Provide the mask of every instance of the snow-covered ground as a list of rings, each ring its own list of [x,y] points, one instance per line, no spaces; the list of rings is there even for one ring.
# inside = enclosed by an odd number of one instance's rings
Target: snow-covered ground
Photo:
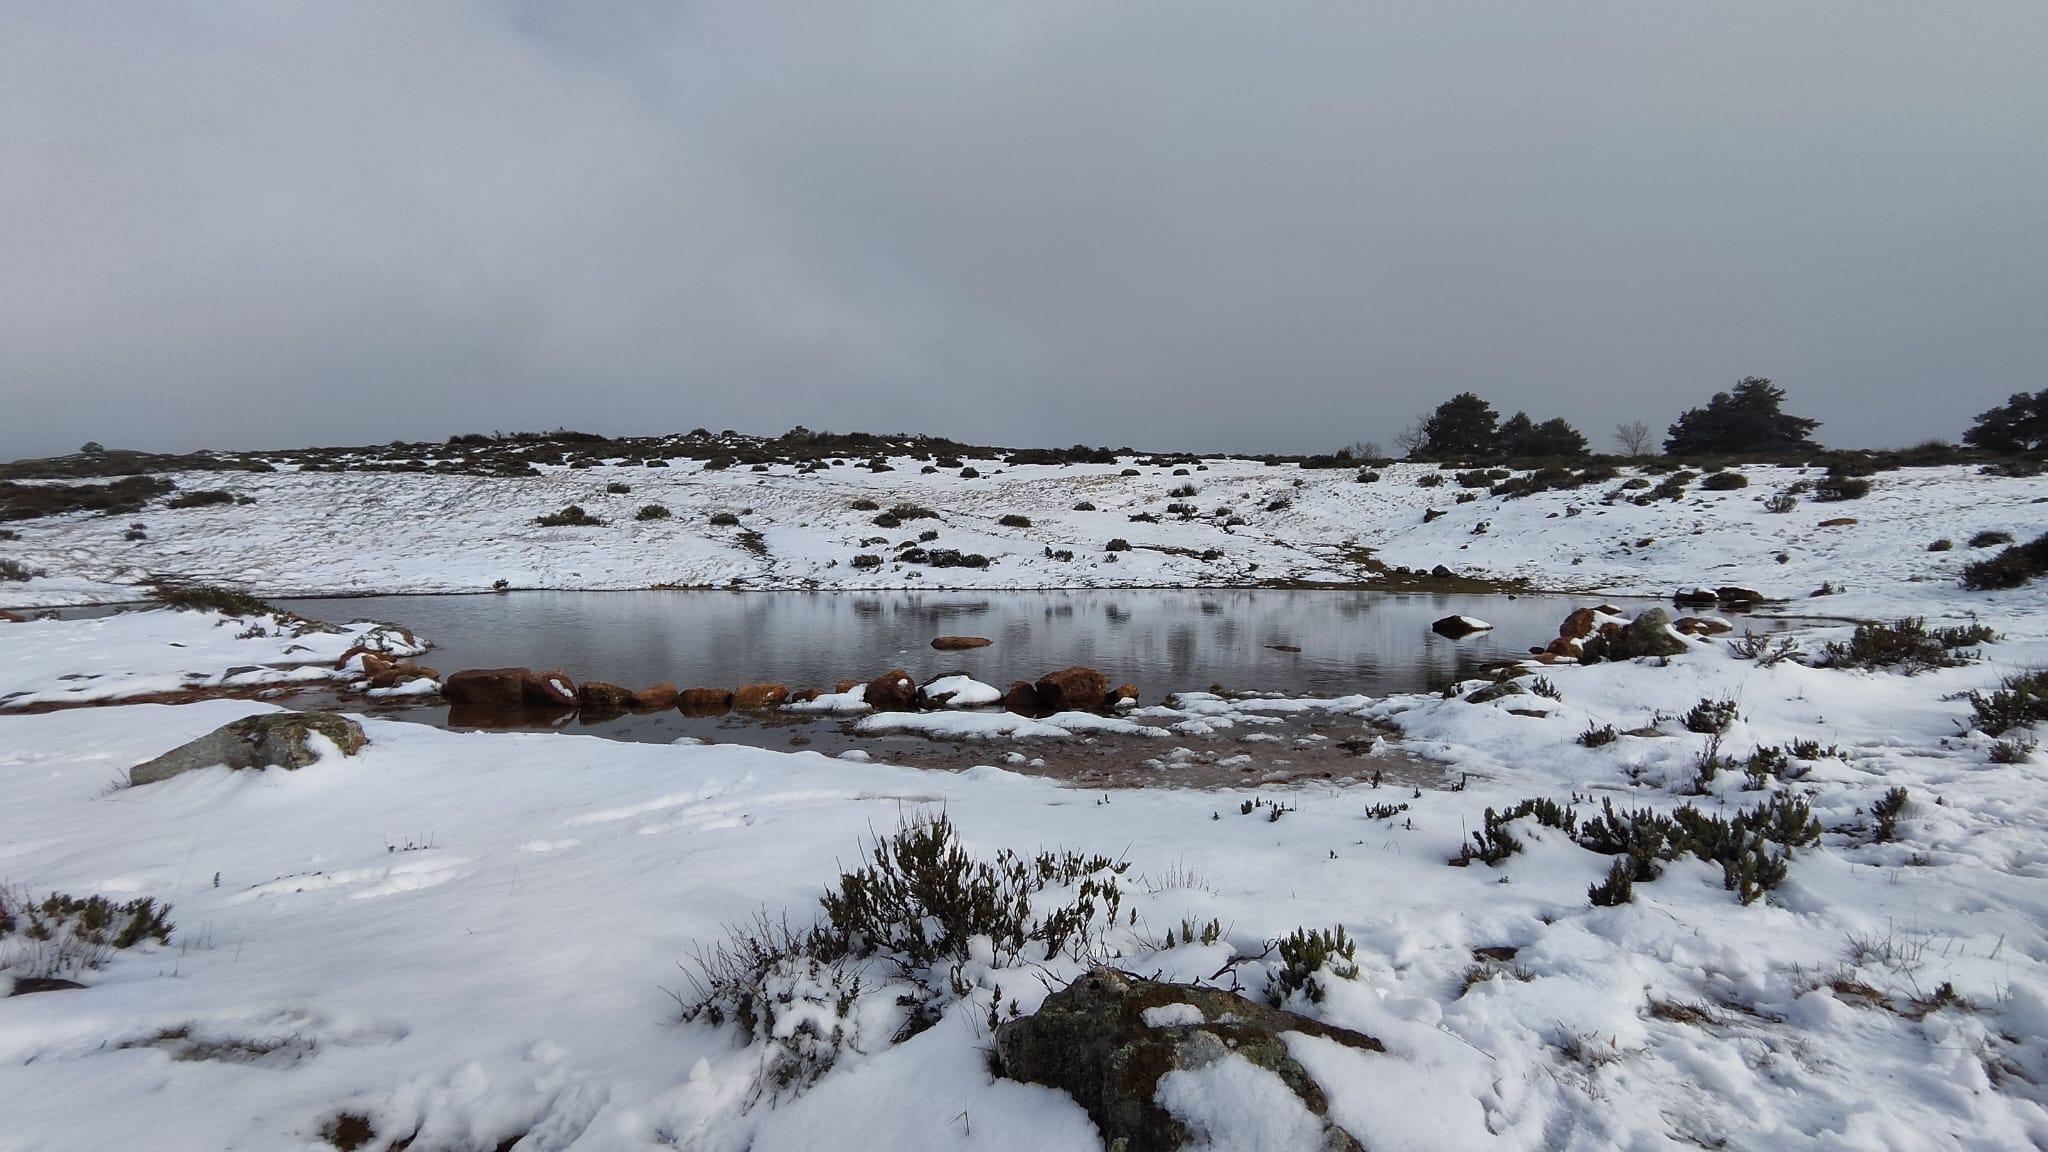
[[[1741,584],[1778,598],[1801,598],[1826,583],[1848,591],[1829,614],[1876,615],[1922,602],[1926,583],[1949,587],[1963,564],[1984,554],[1965,545],[1977,531],[2002,530],[2028,540],[2048,526],[2042,480],[1987,477],[1961,466],[1881,472],[1867,498],[1766,513],[1765,498],[1821,471],[1747,466],[1748,488],[1715,492],[1694,484],[1683,499],[1639,506],[1624,499],[1602,502],[1634,473],[1573,490],[1455,502],[1462,489],[1432,465],[1391,464],[1370,484],[1350,470],[1307,470],[1218,457],[1182,476],[1166,468],[1121,464],[1011,467],[969,459],[981,477],[920,473],[917,461],[899,456],[886,474],[851,464],[806,474],[780,464],[765,472],[642,467],[544,468],[545,475],[516,479],[401,473],[194,473],[175,476],[182,489],[226,489],[254,503],[17,522],[21,540],[0,544],[0,553],[46,574],[29,582],[0,584],[0,607],[124,601],[151,575],[230,585],[265,595],[483,591],[491,588],[608,589],[686,586],[765,588],[980,588],[1170,586],[1372,580],[1363,549],[1379,564],[1530,582],[1536,588],[1668,595],[1676,586]],[[986,569],[895,563],[898,546],[934,529],[939,536],[924,546],[989,557]],[[938,515],[882,529],[855,502],[922,505]],[[540,527],[535,518],[573,504],[605,522],[602,527]],[[670,519],[636,520],[649,503],[670,509]],[[1189,521],[1166,510],[1183,503],[1200,513]],[[131,522],[144,524],[146,540],[126,540]],[[738,517],[737,527],[709,523],[721,511]],[[883,558],[879,567],[853,567],[862,554]],[[1024,516],[1029,527],[1003,526],[1003,516]],[[1105,551],[1112,539],[1127,540],[1130,551]],[[1942,537],[1954,550],[1927,552]],[[1841,516],[1856,524],[1820,527]]]
[[[148,572],[234,582],[264,593],[674,583],[999,586],[1355,577],[1347,546],[1374,548],[1379,562],[1633,593],[1732,583],[1794,598],[1830,581],[1829,614],[1979,619],[2001,634],[1974,663],[1912,675],[1743,660],[1717,639],[1665,660],[1544,667],[1538,690],[1478,703],[1439,694],[1299,701],[1190,695],[1114,717],[1066,715],[1050,725],[968,708],[856,724],[973,739],[994,766],[1048,738],[1125,740],[1162,787],[1089,793],[989,766],[960,773],[726,745],[635,745],[575,734],[458,733],[365,718],[369,747],[292,773],[203,770],[140,788],[109,787],[132,765],[270,704],[236,699],[0,715],[0,886],[171,902],[172,940],[123,950],[74,989],[0,1000],[0,1148],[325,1149],[321,1125],[346,1112],[416,1149],[727,1148],[1099,1148],[1087,1117],[1064,1094],[991,1076],[989,999],[1027,1011],[1084,967],[1073,955],[999,969],[979,950],[960,973],[970,991],[929,1030],[892,1044],[896,987],[871,983],[843,1014],[855,1043],[808,1092],[760,1096],[766,1048],[726,1026],[675,1019],[691,957],[761,911],[807,926],[826,887],[905,816],[943,811],[978,855],[1062,847],[1122,858],[1125,923],[1098,938],[1110,960],[1136,973],[1202,980],[1226,967],[1256,997],[1277,966],[1267,944],[1298,927],[1342,926],[1357,943],[1355,979],[1326,973],[1327,998],[1290,1007],[1383,1040],[1385,1055],[1301,1049],[1339,1121],[1371,1149],[2002,1149],[2048,1147],[2048,766],[2040,753],[1999,764],[1966,695],[2048,662],[2048,592],[1964,593],[1953,580],[1978,529],[2040,534],[2042,484],[1941,469],[1880,474],[1866,499],[1766,514],[1756,502],[1798,474],[1750,468],[1751,488],[1653,505],[1601,504],[1599,488],[1462,504],[1400,465],[1369,485],[1335,474],[1215,461],[1190,477],[1120,477],[1116,467],[1019,468],[981,480],[837,469],[820,477],[599,468],[519,481],[374,474],[215,476],[257,504],[148,514],[149,542],[92,519],[30,523],[8,550],[51,574],[4,594],[29,605],[122,596]],[[1603,806],[1732,813],[1780,793],[1806,798],[1824,831],[1764,898],[1744,906],[1712,864],[1676,859],[1615,908],[1588,900],[1613,861],[1526,817],[1512,826],[1524,849],[1495,865],[1448,866],[1493,810],[1548,797],[1591,819]],[[175,683],[346,647],[351,634],[249,637],[199,614],[144,613],[98,621],[0,623],[0,691],[63,691],[70,672]],[[1320,711],[1397,733],[1368,756],[1419,756],[1442,765],[1445,787],[1176,788],[1175,728],[1251,732],[1288,711]],[[990,568],[855,573],[845,561],[865,535],[899,541],[936,522],[942,546],[996,556]],[[1812,741],[1768,779],[1726,766],[1701,788],[1697,766],[1710,741],[1680,719],[1702,700],[1734,701],[1723,757]],[[1160,1097],[1227,1145],[1239,1114],[1215,1108],[1221,1077],[1176,1080]],[[1131,523],[1188,481],[1248,523]],[[884,532],[848,504],[918,501],[942,514]],[[612,522],[601,529],[538,529],[529,517],[573,501]],[[763,535],[763,559],[705,521],[720,509]],[[1907,795],[1888,840],[1873,810],[1893,788]],[[1166,942],[1170,929],[1214,922],[1215,942]],[[1847,627],[1799,632],[1809,657]],[[635,523],[630,510],[655,501],[676,519]],[[1205,562],[1143,544],[1225,552]],[[1138,546],[1103,564],[1110,535]]]

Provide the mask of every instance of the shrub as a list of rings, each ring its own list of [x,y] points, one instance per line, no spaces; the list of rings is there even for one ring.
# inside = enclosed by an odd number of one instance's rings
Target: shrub
[[[1073,511],[1097,511],[1096,505],[1092,502],[1084,500],[1076,503],[1073,507]]]
[[[969,466],[960,469],[959,474],[960,478],[971,479],[980,478],[981,474],[976,468]]]
[[[1589,724],[1588,728],[1581,732],[1577,738],[1578,743],[1588,748],[1600,747],[1618,741],[1619,733],[1612,724],[1593,726]]]
[[[977,553],[964,553],[950,549],[931,549],[923,559],[911,562],[925,563],[932,567],[941,568],[961,567],[978,569],[988,567],[990,562],[987,556]],[[904,558],[910,559],[907,553]]]
[[[1868,494],[1872,486],[1870,481],[1862,478],[1831,473],[1817,482],[1814,489],[1814,499],[1819,502],[1838,502],[1859,499]]]
[[[1929,553],[1944,552],[1952,550],[1954,546],[1952,541],[1948,538],[1940,538],[1926,546]]]
[[[204,507],[234,503],[236,499],[233,493],[223,490],[197,490],[180,493],[168,501],[166,506],[175,509]]]
[[[892,512],[882,512],[873,517],[871,522],[880,527],[893,529],[901,526],[902,520]]]
[[[1132,546],[1125,538],[1112,538],[1105,547],[1106,552],[1114,553],[1130,551]]]
[[[26,582],[43,574],[43,570],[30,568],[19,561],[9,558],[0,558],[0,581],[15,582]]]
[[[738,526],[741,522],[736,514],[724,510],[710,515],[709,522],[712,526],[729,527]]]
[[[851,508],[857,511],[879,511],[879,504],[871,499],[862,498],[852,501]]]
[[[1691,732],[1712,735],[1725,733],[1738,718],[1738,706],[1734,700],[1703,698],[1688,711],[1684,719],[1684,726]]]
[[[1987,695],[1972,691],[1968,697],[1974,715],[1975,727],[1995,737],[2013,729],[2032,725],[2048,719],[2048,670],[2010,675],[2002,680],[2000,688]]]
[[[1748,904],[1785,879],[1792,850],[1817,843],[1822,830],[1808,803],[1781,792],[1755,807],[1739,810],[1732,819],[1706,813],[1687,803],[1666,818],[1647,809],[1620,813],[1605,799],[1602,814],[1585,822],[1575,837],[1580,846],[1602,854],[1623,856],[1628,861],[1626,873],[1631,883],[1653,880],[1659,874],[1658,863],[1688,855],[1723,865],[1724,887],[1737,893],[1742,904]],[[1588,895],[1603,891],[1611,899],[1628,888],[1615,882],[1622,869],[1613,868],[1607,885],[1596,886]]]
[[[0,480],[0,521],[23,520],[74,512],[87,511],[105,514],[123,514],[139,512],[148,501],[173,490],[173,482],[161,476],[128,476],[105,484],[26,484]]]
[[[1994,641],[1996,633],[1987,626],[1973,624],[1928,630],[1923,618],[1904,618],[1890,624],[1869,623],[1858,626],[1848,643],[1831,642],[1823,649],[1822,666],[1844,668],[1900,667],[1909,674],[1936,668],[1961,666],[1975,660],[1977,653],[1964,651],[1968,646]]]
[[[1355,482],[1362,483],[1375,483],[1381,480],[1381,473],[1369,468],[1359,470]]]
[[[600,526],[603,522],[587,513],[581,506],[569,505],[557,512],[537,517],[536,523],[542,526]]]
[[[1194,504],[1182,502],[1177,502],[1166,505],[1164,510],[1167,514],[1178,516],[1184,520],[1192,519],[1198,514],[1199,510]]]
[[[881,556],[873,554],[858,554],[851,559],[851,566],[856,569],[865,569],[878,567],[884,562]]]
[[[1141,474],[1138,468],[1128,468],[1121,469],[1120,476],[1125,477],[1135,477]]]
[[[920,532],[918,536],[918,541],[927,543],[937,540],[940,534],[938,530],[933,529]]]
[[[140,898],[117,904],[98,894],[82,899],[56,892],[37,902],[17,890],[0,889],[0,943],[17,936],[27,945],[19,966],[33,977],[66,975],[101,967],[114,951],[132,948],[152,939],[161,944],[167,943],[176,926],[168,919],[171,905],[158,905],[153,898]]]
[[[12,541],[16,541],[20,539],[20,535],[18,531],[10,529],[0,529],[0,542]]]
[[[1588,887],[1588,897],[1591,904],[1600,907],[1609,907],[1623,905],[1632,901],[1634,877],[1632,863],[1627,859],[1616,859],[1611,866],[1607,878],[1600,883]]]
[[[256,597],[243,592],[220,587],[201,585],[180,586],[158,583],[150,588],[147,594],[151,601],[164,607],[180,611],[208,611],[239,618],[243,617],[278,614],[277,609]]]
[[[1461,856],[1452,862],[1463,864],[1475,858],[1491,866],[1499,864],[1522,849],[1522,844],[1509,828],[1512,822],[1533,815],[1541,826],[1563,830],[1569,836],[1576,830],[1577,814],[1573,809],[1546,798],[1526,799],[1503,811],[1487,808],[1483,814],[1482,829],[1472,833],[1473,844],[1461,847]]]
[[[1648,479],[1641,477],[1631,477],[1623,482],[1619,487],[1623,491],[1647,489],[1651,487],[1651,483]]]
[[[1419,487],[1431,488],[1443,485],[1447,479],[1439,472],[1430,472],[1418,477],[1416,482]]]
[[[1968,541],[1968,546],[1973,549],[2011,543],[2015,537],[2009,532],[1998,530],[1986,530],[1974,534]]]
[[[1265,512],[1276,512],[1286,510],[1292,506],[1292,500],[1285,497],[1279,497],[1268,502],[1265,506]]]
[[[1878,842],[1889,842],[1896,838],[1898,820],[1909,800],[1909,793],[1904,787],[1893,787],[1887,791],[1881,799],[1873,804],[1871,810],[1876,823],[1873,839]]]
[[[1700,486],[1703,490],[1716,491],[1725,491],[1747,488],[1749,481],[1743,473],[1731,471],[1717,471],[1708,475],[1701,481]]]
[[[1191,483],[1175,486],[1167,492],[1169,498],[1183,498],[1192,497],[1198,494],[1198,488]]]
[[[1966,565],[1960,582],[1964,588],[1975,590],[1997,590],[2017,587],[2048,570],[2048,533],[2028,543],[2009,546],[1993,557]]]
[[[1268,983],[1266,993],[1268,1002],[1278,1007],[1296,992],[1304,993],[1311,1002],[1320,1003],[1325,999],[1326,989],[1321,977],[1324,972],[1341,979],[1356,979],[1360,971],[1355,961],[1355,945],[1340,924],[1334,931],[1298,929],[1275,943],[1281,964]]]
[[[900,520],[909,520],[933,518],[938,518],[938,513],[918,505],[910,503],[899,503],[890,508],[890,513]]]
[[[606,484],[606,492],[610,494],[629,494],[632,490],[631,485],[621,482],[613,481]]]
[[[2021,736],[1998,741],[1993,744],[1988,757],[1993,764],[2019,764],[2028,762],[2038,745],[2035,740]]]
[[[1666,475],[1645,493],[1634,500],[1637,505],[1645,506],[1661,500],[1682,500],[1686,494],[1688,485],[1698,478],[1698,474],[1687,470],[1681,470]]]
[[[665,506],[657,504],[649,504],[639,509],[635,518],[640,521],[650,521],[668,519],[673,515]]]
[[[1033,524],[1028,517],[1018,514],[1006,514],[999,518],[998,523],[1002,526],[1016,528],[1028,528]]]
[[[1768,513],[1782,514],[1792,512],[1798,505],[1799,501],[1797,496],[1788,491],[1775,493],[1763,500],[1763,508]]]

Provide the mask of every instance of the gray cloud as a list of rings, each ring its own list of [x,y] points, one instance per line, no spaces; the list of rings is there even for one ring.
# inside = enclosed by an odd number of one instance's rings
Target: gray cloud
[[[1829,444],[1888,444],[1947,434],[2013,390],[2048,387],[2048,75],[2042,5],[1396,5],[1051,0],[1013,7],[916,3],[484,4],[156,4],[11,5],[0,24],[0,457],[63,451],[84,440],[153,448],[357,442],[563,425],[617,434],[715,427],[917,430],[981,441],[1303,451],[1381,438],[1456,390],[1576,422],[1597,441],[1621,418],[1663,423],[1746,373],[1774,376]]]

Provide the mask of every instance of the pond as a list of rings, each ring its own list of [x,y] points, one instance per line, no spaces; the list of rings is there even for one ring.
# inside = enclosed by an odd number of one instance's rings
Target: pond
[[[1174,691],[1225,688],[1305,694],[1384,694],[1437,688],[1487,662],[1520,656],[1550,640],[1571,609],[1603,601],[1599,597],[1384,593],[1343,590],[1079,590],[1073,591],[843,593],[678,591],[513,593],[459,596],[397,596],[279,601],[280,605],[318,620],[384,620],[411,628],[436,646],[423,660],[445,674],[469,667],[526,666],[637,687],[668,681],[682,687],[768,682],[827,689],[841,679],[867,679],[900,665],[921,679],[956,670],[1000,687],[1075,664],[1099,668],[1112,683],[1136,682],[1149,702]],[[1494,623],[1494,630],[1454,641],[1430,632],[1431,622],[1456,613]],[[972,635],[993,642],[981,649],[935,652],[929,643],[940,635]],[[1609,599],[1630,613],[1660,601]],[[1745,625],[1759,630],[1784,626],[1784,622],[1752,617]]]

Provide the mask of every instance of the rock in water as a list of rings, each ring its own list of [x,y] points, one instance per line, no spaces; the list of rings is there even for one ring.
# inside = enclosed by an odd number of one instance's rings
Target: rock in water
[[[1458,639],[1480,632],[1492,630],[1493,626],[1488,622],[1464,615],[1453,615],[1436,620],[1431,627],[1434,632],[1447,638]]]
[[[763,683],[739,685],[735,690],[733,707],[740,710],[760,710],[777,707],[789,700],[790,692],[786,685]]]
[[[1105,675],[1091,668],[1076,666],[1048,674],[1038,680],[1035,687],[1041,707],[1050,712],[1069,711],[1093,711],[1101,708],[1109,687]]]
[[[191,770],[223,765],[232,769],[263,768],[275,765],[291,771],[315,763],[321,754],[307,741],[315,733],[339,748],[343,756],[354,756],[368,741],[360,725],[352,719],[329,713],[278,712],[242,718],[130,769],[130,785],[158,782]]]
[[[919,692],[918,685],[906,670],[897,667],[869,682],[865,689],[864,700],[875,712],[915,710]]]
[[[1047,998],[1037,1013],[1007,1022],[996,1031],[996,1050],[1003,1076],[1066,1090],[1096,1123],[1105,1147],[1133,1152],[1170,1152],[1183,1146],[1192,1134],[1157,1102],[1159,1082],[1170,1072],[1202,1068],[1220,1060],[1241,1057],[1277,1076],[1324,1125],[1323,1149],[1360,1150],[1359,1142],[1327,1120],[1327,1099],[1322,1089],[1289,1052],[1282,1034],[1293,1032],[1324,1038],[1363,1052],[1384,1052],[1382,1044],[1369,1036],[1247,1000],[1220,989],[1150,981],[1098,967]]]
[[[950,651],[980,648],[990,646],[992,642],[989,638],[970,636],[959,636],[949,635],[935,638],[929,643],[934,650]]]

